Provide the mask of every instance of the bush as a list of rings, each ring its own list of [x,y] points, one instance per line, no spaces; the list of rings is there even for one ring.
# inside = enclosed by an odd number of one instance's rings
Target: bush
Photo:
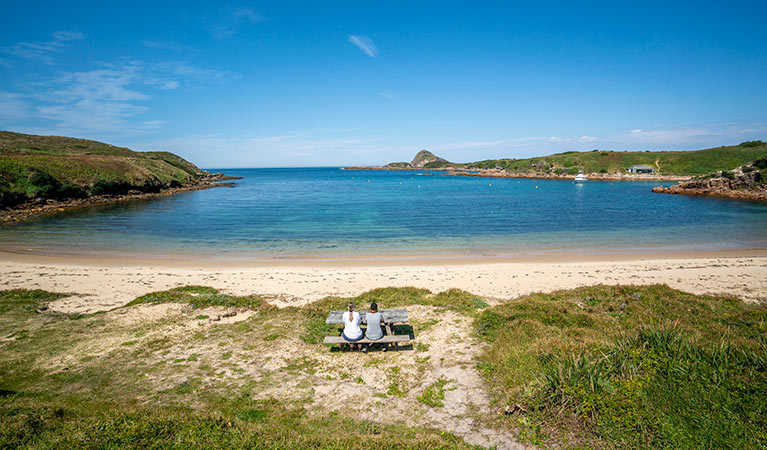
[[[742,147],[755,147],[759,146],[764,145],[766,143],[760,140],[755,140],[751,141],[746,141],[739,144]]]
[[[92,195],[119,195],[126,194],[131,189],[131,185],[129,183],[122,181],[109,181],[102,179],[95,181],[91,187],[90,191]]]

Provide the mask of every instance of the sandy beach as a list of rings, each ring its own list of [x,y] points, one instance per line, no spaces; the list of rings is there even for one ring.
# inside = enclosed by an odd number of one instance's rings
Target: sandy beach
[[[252,263],[145,259],[130,259],[42,256],[0,252],[0,289],[25,288],[74,293],[50,306],[64,313],[87,313],[119,307],[141,295],[182,285],[206,285],[234,295],[253,294],[265,295],[277,306],[303,305],[327,296],[353,296],[375,288],[413,286],[438,292],[453,288],[461,289],[486,297],[491,304],[540,290],[544,292],[597,284],[667,284],[674,288],[698,294],[708,293],[734,295],[748,301],[767,299],[767,252],[762,250],[695,254],[625,255],[619,256],[511,258],[376,260],[286,261]]]

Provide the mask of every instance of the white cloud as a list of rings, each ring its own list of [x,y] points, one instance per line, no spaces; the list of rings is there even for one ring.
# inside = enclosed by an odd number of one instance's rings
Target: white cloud
[[[723,130],[718,130],[707,128],[685,126],[687,127],[668,128],[664,128],[652,130],[647,130],[639,128],[633,129],[628,133],[624,135],[622,140],[625,140],[627,144],[642,143],[648,145],[658,145],[683,146],[697,142],[705,141],[723,135]]]
[[[188,136],[171,139],[141,143],[140,148],[168,150],[188,158],[200,166],[208,168],[257,167],[315,166],[370,164],[378,160],[388,162],[394,153],[403,152],[402,148],[386,146],[369,138],[349,136],[349,129],[323,129],[307,131],[296,131],[277,135],[231,138],[218,135],[208,135]]]
[[[23,96],[18,94],[0,91],[0,121],[14,123],[28,116],[29,108]]]
[[[46,64],[54,64],[54,59],[52,54],[63,51],[67,47],[69,42],[84,39],[85,35],[79,32],[63,31],[59,31],[51,34],[52,39],[47,41],[27,42],[20,42],[9,48],[3,49],[7,53],[22,58],[38,60]]]
[[[349,35],[348,37],[349,41],[356,46],[363,52],[369,56],[373,58],[377,57],[379,52],[374,42],[367,36]]]
[[[185,45],[175,42],[165,41],[143,40],[142,45],[149,48],[166,50],[173,51],[182,51],[188,49]]]
[[[215,22],[208,27],[208,30],[215,39],[225,39],[231,37],[237,33],[242,25],[248,24],[253,25],[266,20],[266,18],[251,8],[237,8],[233,10],[229,7]]]
[[[116,135],[126,135],[145,132],[162,126],[166,121],[142,117],[148,112],[152,97],[150,88],[155,88],[154,92],[177,89],[191,84],[224,79],[227,73],[199,67],[183,62],[168,62],[148,65],[138,61],[126,61],[113,64],[102,64],[101,68],[88,71],[60,73],[42,81],[30,82],[25,93],[0,92],[0,128],[10,125],[19,130],[24,124],[39,123],[32,129],[27,126],[26,131],[44,134],[60,134],[97,136],[101,134]]]
[[[392,99],[396,97],[397,95],[397,94],[389,92],[380,92],[379,95],[384,97],[388,99]]]

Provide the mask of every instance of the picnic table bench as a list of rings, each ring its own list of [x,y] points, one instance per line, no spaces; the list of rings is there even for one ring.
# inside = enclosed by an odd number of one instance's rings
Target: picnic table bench
[[[385,333],[381,339],[375,340],[371,340],[364,338],[353,343],[375,343],[392,344],[396,350],[398,344],[410,341],[411,339],[409,335],[396,335],[393,331],[393,325],[398,324],[407,324],[409,319],[405,308],[399,309],[383,309],[378,312],[380,312],[384,323]],[[326,324],[333,324],[344,325],[343,314],[348,314],[348,311],[331,311],[326,320]],[[348,344],[351,343],[340,336],[327,336],[323,339],[325,344]],[[367,311],[357,311],[360,315],[362,324],[367,324]]]

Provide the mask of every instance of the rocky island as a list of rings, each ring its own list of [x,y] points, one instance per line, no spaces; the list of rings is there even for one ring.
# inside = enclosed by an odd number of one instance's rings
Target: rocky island
[[[767,167],[767,158],[762,158],[740,167],[732,171],[722,171],[704,176],[696,177],[689,181],[666,187],[661,186],[653,188],[653,192],[660,193],[690,195],[767,201],[767,177],[762,173]]]
[[[185,191],[232,185],[220,182],[237,178],[218,173],[211,173],[200,169],[188,161],[170,152],[140,152],[95,141],[65,137],[31,135],[4,131],[0,131],[0,222],[16,222],[32,216],[57,212],[67,209],[121,201],[157,197]]]

